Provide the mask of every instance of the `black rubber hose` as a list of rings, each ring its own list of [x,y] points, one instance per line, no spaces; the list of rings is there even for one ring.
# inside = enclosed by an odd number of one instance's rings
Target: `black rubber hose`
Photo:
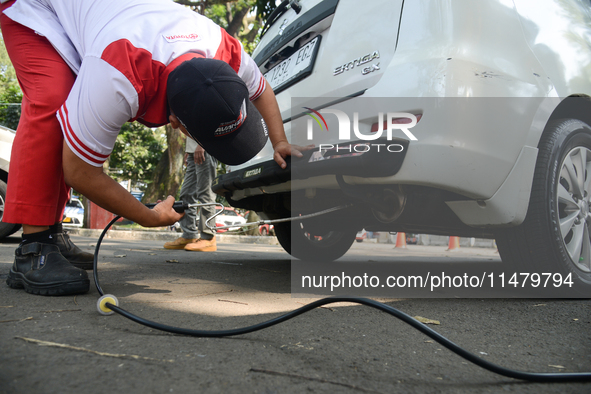
[[[234,329],[213,331],[189,329],[170,326],[144,319],[133,314],[117,306],[107,302],[105,306],[115,312],[139,324],[158,330],[175,334],[199,337],[226,337],[246,334],[264,329],[286,321],[321,306],[341,302],[350,302],[375,308],[391,315],[410,325],[436,341],[461,357],[491,372],[511,378],[535,382],[545,382],[549,383],[564,382],[576,382],[591,381],[591,372],[573,373],[536,373],[519,371],[506,368],[485,360],[467,351],[419,321],[404,313],[385,304],[366,298],[333,297],[319,300],[306,305],[293,311],[264,322],[246,327]],[[95,248],[94,263],[94,281],[100,296],[105,295],[99,284],[97,268],[98,257],[101,243],[108,230],[120,217],[116,216],[106,227],[101,234]]]
[[[463,358],[485,369],[497,374],[512,378],[537,382],[562,382],[591,381],[591,373],[534,373],[518,371],[505,368],[485,360],[465,350],[429,327],[408,315],[392,307],[370,299],[362,298],[334,297],[319,300],[306,305],[295,310],[265,322],[242,328],[214,331],[179,328],[165,325],[141,318],[110,303],[106,303],[107,307],[119,314],[135,322],[151,328],[176,334],[200,337],[226,337],[246,334],[264,329],[286,321],[311,310],[329,304],[343,302],[350,302],[372,307],[387,313],[399,319],[415,328]]]
[[[98,274],[98,260],[99,252],[102,241],[105,236],[107,232],[115,222],[121,218],[121,216],[117,216],[110,221],[100,235],[96,245],[95,250],[93,262],[93,277],[95,285],[100,296],[105,295],[99,283]]]

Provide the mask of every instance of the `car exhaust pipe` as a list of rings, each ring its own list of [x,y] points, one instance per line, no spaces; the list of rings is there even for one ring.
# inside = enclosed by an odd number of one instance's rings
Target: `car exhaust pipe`
[[[383,223],[392,223],[401,215],[405,207],[407,198],[401,187],[397,186],[390,188],[382,189],[377,192],[368,192],[365,187],[358,187],[346,183],[342,175],[337,175],[337,181],[343,193],[349,197],[361,202],[363,204],[370,207],[374,218]]]
[[[401,216],[406,204],[406,195],[399,187],[396,189],[383,189],[382,201],[378,204],[373,204],[371,210],[375,219],[382,223],[392,223]]]

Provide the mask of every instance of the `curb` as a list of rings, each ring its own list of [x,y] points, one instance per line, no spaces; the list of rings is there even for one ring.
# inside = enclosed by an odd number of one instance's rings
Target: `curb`
[[[105,238],[107,239],[144,240],[167,241],[171,241],[179,238],[181,234],[177,232],[154,231],[136,230],[119,230],[109,229]],[[216,239],[217,243],[245,243],[252,244],[275,245],[279,244],[276,237],[272,236],[257,236],[235,235],[217,234]],[[97,229],[75,229],[67,228],[67,234],[93,238],[99,238],[103,230]]]

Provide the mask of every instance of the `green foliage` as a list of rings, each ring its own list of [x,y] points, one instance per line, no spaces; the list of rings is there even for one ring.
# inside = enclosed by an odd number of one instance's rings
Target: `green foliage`
[[[8,84],[0,95],[0,103],[9,103],[4,105],[0,104],[0,124],[11,129],[16,130],[19,122],[21,111],[21,106],[17,104],[22,102],[22,94],[18,86],[9,85]],[[4,83],[3,79],[0,75],[0,83]]]
[[[9,87],[17,87],[18,89],[18,84],[15,71],[10,60],[5,46],[4,41],[0,35],[0,95],[3,95],[5,93],[5,89]]]
[[[247,53],[252,53],[259,40],[259,34],[265,20],[276,7],[276,0],[236,0],[232,1],[216,0],[175,0],[175,2],[185,5],[196,11],[203,14],[228,31],[228,33],[239,39],[243,45]]]
[[[133,185],[139,182],[143,182],[152,178],[157,164],[165,148],[165,141],[159,129],[153,130],[138,123],[127,123],[122,127],[109,160],[109,175],[118,181],[127,180],[131,180]]]
[[[275,9],[277,5],[275,0],[255,0],[255,4],[257,15],[258,18],[264,21]]]
[[[226,14],[227,12],[225,4],[216,4],[211,6],[205,10],[205,15],[215,23],[219,25],[224,28],[227,28],[228,23]]]
[[[208,10],[214,6],[219,5],[225,6],[227,4],[242,3],[253,3],[252,6],[256,8],[256,14],[257,18],[265,19],[276,7],[277,0],[174,0],[176,3],[184,5],[194,10],[203,14],[207,14]]]
[[[16,130],[20,117],[21,109],[20,104],[22,100],[22,93],[18,84],[15,71],[10,60],[5,47],[4,42],[1,38],[0,41],[0,103],[8,103],[13,105],[4,105],[0,104],[0,124],[10,128]]]

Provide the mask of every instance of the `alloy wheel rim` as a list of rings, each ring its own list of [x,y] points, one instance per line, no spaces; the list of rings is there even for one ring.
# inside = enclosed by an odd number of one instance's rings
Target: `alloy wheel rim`
[[[581,145],[570,150],[562,162],[559,175],[559,181],[557,185],[557,205],[560,233],[563,243],[574,265],[579,269],[585,272],[591,272],[591,239],[590,235],[591,215],[590,209],[591,191],[591,150]]]

